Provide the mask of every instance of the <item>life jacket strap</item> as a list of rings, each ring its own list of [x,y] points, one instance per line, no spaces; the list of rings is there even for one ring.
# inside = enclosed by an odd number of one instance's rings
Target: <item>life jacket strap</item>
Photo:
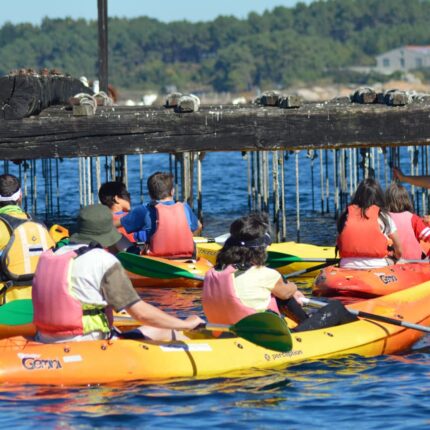
[[[103,308],[94,308],[92,309],[83,309],[83,315],[86,316],[90,316],[101,315],[105,314],[105,312]]]

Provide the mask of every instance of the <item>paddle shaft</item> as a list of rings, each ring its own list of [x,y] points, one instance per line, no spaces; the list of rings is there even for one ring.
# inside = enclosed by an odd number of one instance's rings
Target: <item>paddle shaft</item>
[[[324,268],[332,264],[331,262],[327,262],[325,263],[310,267],[309,268],[297,271],[284,275],[283,274],[283,279],[285,280],[290,278],[297,277],[301,275],[319,270]]]
[[[353,309],[346,308],[353,315],[372,320],[374,320],[386,323],[416,330],[425,332],[430,334],[430,328],[423,325],[420,325],[401,320],[370,313]],[[305,298],[307,299],[302,299],[303,304],[312,306],[320,308],[325,306],[328,304],[321,301]]]
[[[276,314],[271,312],[261,312],[246,316],[235,324],[231,325],[207,323],[201,324],[193,330],[197,331],[204,330],[222,332],[230,332],[250,342],[265,348],[283,352],[287,352],[291,350],[292,344],[291,334],[285,321]],[[128,322],[130,326],[134,322],[139,325],[138,321],[134,320],[128,315],[114,316],[114,321],[118,323],[123,322]]]
[[[193,239],[196,244],[203,243],[213,243],[224,244],[230,235],[231,234],[228,233],[221,235],[214,238],[194,237],[194,239]]]

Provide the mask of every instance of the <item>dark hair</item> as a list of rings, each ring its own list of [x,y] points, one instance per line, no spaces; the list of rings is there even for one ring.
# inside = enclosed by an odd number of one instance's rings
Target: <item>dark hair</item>
[[[400,213],[405,211],[414,212],[414,207],[409,194],[405,187],[393,181],[387,189],[386,188],[385,197],[387,210],[394,213]]]
[[[231,224],[230,231],[230,236],[217,256],[216,265],[216,269],[221,270],[229,265],[235,265],[240,269],[245,270],[254,265],[259,266],[263,266],[267,258],[266,247],[265,245],[249,247],[238,245],[238,243],[243,243],[264,237],[269,231],[268,214],[255,212],[236,220]]]
[[[13,175],[9,174],[0,175],[0,195],[6,197],[11,196],[15,193],[20,189],[20,183],[17,177]],[[18,202],[18,200],[14,201],[8,201],[0,202],[0,208],[8,205],[16,205]]]
[[[152,200],[160,200],[166,198],[170,196],[174,186],[173,181],[174,178],[172,174],[167,172],[155,172],[148,178],[147,183],[148,191],[150,196]]]
[[[384,194],[378,182],[374,178],[368,177],[361,181],[357,188],[350,205],[357,205],[361,210],[361,217],[368,219],[366,212],[369,207],[373,205],[378,206],[380,210],[379,215],[384,225],[384,231],[388,229],[389,224],[388,217],[389,216],[385,208],[385,203]],[[340,216],[337,226],[339,234],[343,230],[347,217],[347,209]]]
[[[115,197],[117,196],[121,198],[130,202],[130,194],[127,189],[124,183],[120,182],[105,182],[100,188],[98,194],[101,203],[106,206],[110,208],[116,203]]]

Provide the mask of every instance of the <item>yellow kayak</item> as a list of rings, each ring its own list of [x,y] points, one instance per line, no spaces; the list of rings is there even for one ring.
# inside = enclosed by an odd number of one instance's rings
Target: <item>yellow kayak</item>
[[[321,264],[321,260],[334,259],[335,255],[335,247],[326,247],[309,244],[292,242],[282,242],[280,243],[272,243],[268,248],[268,255],[267,266],[275,269],[282,274],[290,274],[294,272],[305,270]],[[223,245],[212,242],[203,242],[206,238],[198,238],[197,247],[197,257],[203,257],[215,265],[217,254]],[[301,276],[315,277],[318,274],[319,268],[315,271],[310,271]]]
[[[150,341],[117,339],[108,341],[72,342],[57,344],[41,344],[22,337],[13,337],[0,341],[0,382],[7,383],[68,385],[97,384],[136,380],[159,381],[174,378],[204,378],[220,376],[234,376],[245,371],[252,373],[259,369],[282,368],[290,364],[311,360],[357,354],[365,357],[396,353],[409,348],[425,334],[421,331],[366,319],[361,319],[344,325],[305,332],[292,333],[292,349],[288,352],[276,352],[257,345],[238,336],[215,338],[209,332],[189,334],[189,340],[163,343]],[[349,308],[419,324],[430,325],[430,281],[399,292],[354,304]]]

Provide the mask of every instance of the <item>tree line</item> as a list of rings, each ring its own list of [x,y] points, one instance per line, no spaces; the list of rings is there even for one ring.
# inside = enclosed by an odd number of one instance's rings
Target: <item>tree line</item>
[[[263,89],[285,87],[323,80],[329,82],[354,79],[354,73],[348,71],[348,67],[373,65],[375,55],[406,44],[430,45],[430,0],[318,0],[308,5],[299,2],[294,8],[277,7],[262,14],[251,13],[243,20],[230,16],[221,16],[212,21],[192,23],[187,21],[164,23],[148,17],[140,17],[132,19],[109,18],[109,77],[112,84],[121,88],[161,90],[174,86],[180,90],[246,91],[258,87]],[[13,69],[28,68],[57,68],[76,77],[83,75],[93,77],[97,75],[97,21],[45,18],[40,25],[6,23],[0,30],[0,74],[4,75]]]

